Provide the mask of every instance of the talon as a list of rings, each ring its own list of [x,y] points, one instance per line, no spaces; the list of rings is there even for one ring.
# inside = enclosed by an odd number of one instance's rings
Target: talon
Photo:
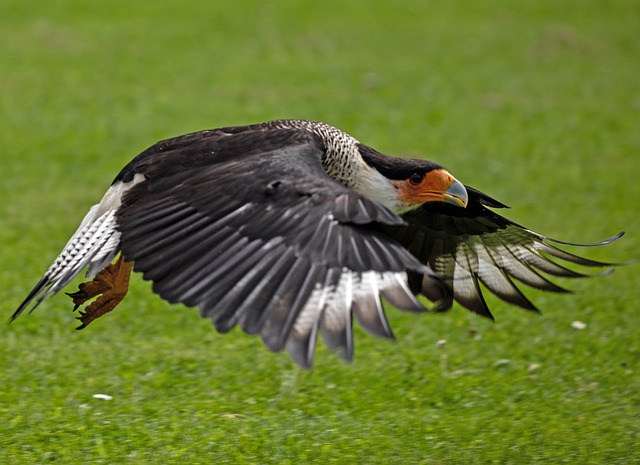
[[[77,291],[73,293],[66,293],[66,295],[67,295],[73,299],[84,298],[90,297],[86,294],[87,293],[80,290]],[[88,283],[83,283],[83,284],[87,284]],[[81,285],[79,286],[82,286],[82,283]]]
[[[66,293],[72,300],[75,305],[72,311],[76,311],[80,306],[90,298],[85,292],[78,290],[80,291],[78,291],[74,293]]]
[[[67,293],[72,298],[75,305],[73,311],[75,311],[86,302],[95,297],[99,297],[94,301],[84,311],[80,311],[78,319],[83,323],[75,329],[79,330],[84,328],[94,320],[111,311],[120,303],[127,294],[130,275],[132,267],[132,262],[126,262],[121,254],[116,262],[107,266],[95,276],[93,280],[79,285],[79,290],[74,293]]]

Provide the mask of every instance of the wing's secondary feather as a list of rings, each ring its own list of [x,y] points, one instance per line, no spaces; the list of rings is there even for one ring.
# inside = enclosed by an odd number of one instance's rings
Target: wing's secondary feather
[[[259,333],[267,347],[273,350],[289,349],[295,360],[305,366],[311,365],[316,335],[321,332],[329,346],[347,359],[353,354],[351,315],[355,302],[361,299],[368,303],[358,306],[358,316],[374,334],[392,335],[380,310],[378,293],[382,292],[391,303],[402,309],[417,310],[423,308],[408,289],[406,271],[426,272],[426,268],[404,248],[382,231],[379,224],[398,225],[404,221],[379,204],[352,191],[327,176],[320,164],[324,148],[318,139],[301,130],[284,130],[265,139],[259,134],[242,134],[245,144],[237,144],[233,135],[209,134],[214,139],[207,145],[202,137],[184,153],[179,142],[169,146],[125,168],[147,180],[127,192],[117,218],[123,254],[145,278],[154,281],[153,290],[166,300],[199,307],[202,316],[210,319],[219,331],[225,332],[237,325],[250,334]],[[148,159],[158,157],[154,165]],[[132,176],[126,173],[120,179]]]

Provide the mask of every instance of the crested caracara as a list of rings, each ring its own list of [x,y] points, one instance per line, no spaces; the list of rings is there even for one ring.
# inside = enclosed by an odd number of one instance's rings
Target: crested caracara
[[[201,315],[211,320],[219,332],[227,332],[237,325],[250,334],[259,334],[268,348],[277,351],[286,347],[295,362],[306,368],[312,364],[316,337],[320,332],[327,345],[345,359],[353,358],[352,315],[371,334],[392,337],[379,296],[401,310],[418,311],[425,309],[416,296],[424,295],[438,312],[449,309],[454,301],[480,315],[491,318],[480,284],[505,301],[528,310],[537,310],[514,281],[545,291],[568,292],[550,281],[547,276],[574,277],[585,276],[558,263],[564,261],[587,267],[608,267],[612,265],[579,257],[557,247],[558,242],[521,226],[492,211],[505,205],[455,179],[448,171],[432,161],[388,157],[339,130],[324,123],[299,120],[281,120],[246,126],[206,130],[158,142],[137,156],[121,170],[100,202],[92,207],[59,256],[12,316],[12,321],[26,309],[38,306],[45,297],[56,294],[86,267],[89,280],[71,295],[76,308],[88,303],[79,318],[82,328],[117,305],[125,297],[132,268],[153,282],[153,291],[168,302],[199,308]],[[621,234],[593,245],[603,245],[619,238]]]

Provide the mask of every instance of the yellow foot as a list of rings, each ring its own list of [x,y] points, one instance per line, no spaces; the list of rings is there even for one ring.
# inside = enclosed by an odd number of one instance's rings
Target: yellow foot
[[[80,310],[80,315],[78,318],[82,324],[75,329],[83,329],[90,323],[99,317],[113,310],[123,299],[126,295],[128,290],[130,274],[132,269],[132,262],[126,262],[121,254],[115,263],[110,264],[97,274],[92,281],[87,282],[80,284],[78,292],[66,294],[72,298],[75,305],[73,310],[76,310],[87,301],[97,296],[100,296],[87,307],[84,312]]]

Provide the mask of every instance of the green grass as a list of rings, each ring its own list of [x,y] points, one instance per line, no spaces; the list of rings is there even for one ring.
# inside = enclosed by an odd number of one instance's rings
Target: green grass
[[[0,281],[2,314],[8,317],[68,239],[90,205],[97,201],[119,169],[134,155],[159,139],[194,130],[287,117],[317,119],[331,123],[385,152],[429,157],[445,165],[459,179],[512,205],[511,218],[544,233],[566,240],[596,241],[626,228],[628,234],[616,244],[589,252],[590,257],[622,261],[639,256],[640,140],[640,7],[635,0],[531,1],[338,2],[258,1],[105,2],[0,0],[0,169]],[[564,283],[580,292],[568,297],[530,293],[545,314],[534,316],[491,300],[498,321],[493,324],[457,308],[445,315],[411,315],[388,311],[398,341],[382,341],[356,331],[356,361],[348,366],[320,347],[313,371],[296,370],[285,354],[271,354],[258,341],[237,331],[221,337],[193,310],[167,304],[151,293],[149,284],[136,277],[129,296],[118,310],[78,333],[65,295],[47,301],[32,315],[0,329],[0,463],[117,463],[121,464],[272,463],[409,463],[440,464],[639,463],[640,413],[638,265],[621,268],[610,278]],[[588,323],[584,331],[570,327],[574,319]],[[95,399],[93,394],[108,394],[113,400]]]

